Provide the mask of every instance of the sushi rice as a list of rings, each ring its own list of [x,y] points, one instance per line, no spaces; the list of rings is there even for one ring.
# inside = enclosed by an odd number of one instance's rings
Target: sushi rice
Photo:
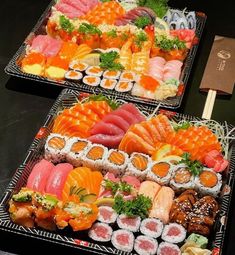
[[[108,152],[106,159],[105,157],[104,166],[104,170],[108,171],[116,175],[117,176],[122,176],[124,173],[128,163],[129,159],[129,158],[128,154],[122,151],[114,149],[110,149]],[[119,162],[114,162],[115,156],[118,157]]]
[[[74,70],[70,70],[65,73],[65,78],[69,80],[78,81],[82,80],[83,76],[82,73]]]
[[[50,161],[53,163],[58,163],[63,162],[66,158],[67,153],[67,149],[66,145],[68,138],[59,134],[51,133],[48,137],[45,144],[45,152],[44,156],[46,160]],[[58,142],[62,144],[59,147]]]
[[[111,238],[113,231],[111,227],[108,224],[104,223],[95,223],[91,228],[88,233],[88,236],[92,239],[96,241],[103,242],[107,242],[111,240]]]
[[[131,91],[132,87],[133,87],[133,83],[128,81],[119,81],[115,87],[115,90],[118,92],[127,92]]]
[[[150,180],[154,181],[161,185],[168,185],[171,179],[173,168],[174,170],[174,164],[173,166],[170,162],[164,161],[154,161],[150,168],[150,169],[147,175],[147,179]],[[165,167],[165,169],[162,168]]]
[[[166,225],[165,226],[163,230],[161,238],[165,241],[171,243],[180,243],[184,241],[186,237],[186,233],[187,233],[185,228],[181,225],[177,223],[170,223]]]
[[[95,76],[97,77],[101,77],[103,73],[103,70],[98,66],[91,66],[87,68],[85,72],[87,75]]]
[[[99,85],[101,81],[102,80],[98,77],[89,75],[87,75],[83,77],[83,80],[82,80],[84,84],[95,87]]]
[[[129,217],[123,214],[122,214],[120,215],[119,215],[117,219],[117,223],[119,228],[128,230],[132,232],[137,232],[139,229],[141,221],[141,218],[139,216],[133,217]]]
[[[82,166],[82,157],[86,151],[87,150],[91,147],[91,142],[85,139],[78,138],[76,137],[72,137],[74,138],[69,138],[66,145],[67,152],[66,159],[67,162],[72,164],[75,168],[76,167]]]
[[[164,226],[162,221],[160,219],[154,218],[147,218],[143,220],[142,221],[140,227],[140,232],[145,235],[148,236],[155,238],[159,238],[157,237],[161,236],[163,229]]]
[[[143,235],[139,235],[135,240],[134,247],[135,250],[138,254],[143,255],[152,255],[156,254],[158,246],[158,242],[154,238],[147,236]]]
[[[131,252],[133,250],[134,242],[134,237],[133,233],[127,230],[121,229],[114,231],[112,236],[111,241],[114,247],[117,249],[122,250],[120,251]],[[126,243],[124,243],[127,239],[128,242]],[[124,239],[125,241],[123,241]]]
[[[118,79],[120,76],[121,72],[119,71],[110,70],[106,70],[103,74],[103,77],[107,79]]]
[[[111,90],[114,89],[115,85],[116,87],[117,81],[114,79],[102,79],[101,83],[100,84],[101,87],[107,89]]]
[[[88,64],[77,61],[73,61],[69,64],[69,68],[76,71],[83,72],[88,68]]]

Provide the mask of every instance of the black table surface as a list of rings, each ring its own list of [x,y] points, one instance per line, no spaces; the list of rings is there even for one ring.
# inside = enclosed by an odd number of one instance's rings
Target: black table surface
[[[50,108],[61,91],[62,88],[18,78],[10,77],[4,73],[4,68],[33,27],[38,19],[49,3],[49,0],[39,0],[35,1],[25,0],[0,0],[0,7],[1,26],[0,39],[0,165],[0,196],[4,191],[16,169],[20,164],[35,135],[43,122]],[[226,1],[196,0],[171,0],[168,5],[181,9],[187,7],[188,10],[192,10],[204,12],[207,16],[207,21],[195,60],[189,80],[186,92],[181,107],[176,111],[200,117],[202,113],[206,98],[206,94],[199,92],[199,86],[208,57],[214,36],[217,35],[226,36],[235,38],[235,5],[233,0]],[[41,241],[10,233],[4,231],[0,231],[0,253],[5,254],[11,253],[16,254],[37,254],[41,253],[48,254],[52,252],[62,254],[85,254],[82,252],[66,247],[55,245],[45,241]],[[235,125],[235,93],[231,96],[218,96],[215,103],[212,118],[219,121],[226,121],[231,124]],[[235,191],[234,191],[230,210],[223,254],[234,254],[235,246],[235,218],[233,217],[235,213]]]

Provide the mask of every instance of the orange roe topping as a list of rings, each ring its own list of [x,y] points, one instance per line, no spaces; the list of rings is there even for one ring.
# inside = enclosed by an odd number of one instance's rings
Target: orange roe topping
[[[140,85],[146,89],[147,90],[149,90],[153,92],[156,90],[159,85],[159,82],[157,80],[150,76],[146,75],[141,75],[140,82],[139,80]]]

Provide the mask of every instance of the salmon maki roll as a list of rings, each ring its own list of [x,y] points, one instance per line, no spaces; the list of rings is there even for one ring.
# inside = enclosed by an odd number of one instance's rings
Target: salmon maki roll
[[[116,175],[120,176],[124,174],[125,169],[126,169],[129,158],[128,154],[122,151],[111,149],[108,153],[106,158],[104,162],[104,166],[105,170],[110,172]]]
[[[66,161],[70,163],[74,166],[77,167],[82,166],[82,157],[87,149],[90,148],[91,144],[88,140],[74,137],[75,138],[70,138],[67,143],[67,150]]]
[[[66,145],[66,143],[68,139],[66,136],[63,136],[59,134],[57,134],[53,133],[49,135],[46,141],[45,148],[45,155],[44,153],[45,159],[46,159],[54,163],[59,163],[65,160],[67,152]]]
[[[200,173],[200,175],[195,178],[195,184],[196,188],[201,194],[206,195],[210,195],[216,197],[220,191],[222,184],[222,179],[221,174],[215,172],[211,169],[207,168],[203,168],[205,169]]]
[[[173,169],[174,169],[174,167],[171,163],[162,161],[163,162],[157,162],[155,161],[152,165],[150,170],[147,175],[147,179],[150,180],[154,181],[161,185],[166,185],[170,182]]]
[[[138,179],[143,180],[146,178],[147,174],[150,169],[151,162],[151,158],[149,156],[142,153],[133,153],[130,158],[130,161],[127,166],[127,174],[133,175],[137,177]]]
[[[93,170],[102,170],[103,168],[103,163],[107,155],[108,151],[108,149],[102,145],[98,144],[93,144],[84,154],[82,157],[82,160],[83,166],[91,168]]]

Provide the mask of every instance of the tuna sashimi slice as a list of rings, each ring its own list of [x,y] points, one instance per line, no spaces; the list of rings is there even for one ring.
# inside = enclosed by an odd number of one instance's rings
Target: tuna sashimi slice
[[[46,185],[45,192],[48,193],[52,194],[57,196],[57,198],[62,199],[62,191],[68,174],[73,168],[73,166],[71,164],[67,163],[59,163],[61,164],[57,164],[52,170],[50,174]]]
[[[94,126],[91,130],[91,132],[90,130],[91,135],[101,134],[114,135],[122,135],[123,137],[124,133],[123,130],[118,127],[115,125],[110,123],[106,123],[102,121],[101,121],[94,125]]]
[[[123,134],[115,135],[99,134],[91,136],[87,139],[94,143],[102,144],[103,145],[107,147],[114,148],[116,148],[119,144],[121,141],[123,137]]]
[[[83,12],[79,11],[81,10],[76,9],[73,7],[67,4],[61,3],[59,3],[55,5],[55,8],[59,11],[66,15],[67,17],[72,19],[75,18],[79,17],[83,15]]]
[[[125,103],[127,104],[124,104],[119,108],[125,110],[131,113],[136,117],[139,122],[146,120],[146,119],[142,113],[138,110],[134,104],[130,103]]]
[[[111,113],[111,114],[106,115],[106,116],[101,120],[106,123],[110,123],[115,125],[121,129],[125,132],[127,131],[130,125],[125,119],[117,115],[115,115]]]
[[[31,50],[41,53],[43,53],[43,52],[47,47],[50,39],[48,38],[51,38],[47,35],[39,35],[37,36],[33,39],[33,40],[31,44]]]
[[[27,182],[26,187],[39,192],[43,193],[45,190],[46,184],[49,176],[51,172],[54,167],[54,165],[50,162],[44,159],[41,160],[41,161],[36,164],[35,165],[32,170],[32,171],[29,176]]]
[[[134,188],[139,189],[141,184],[139,180],[134,176],[123,176],[122,178],[122,182],[123,181],[133,186]]]
[[[139,122],[137,118],[131,113],[123,109],[118,108],[116,111],[112,112],[113,115],[116,115],[122,117],[124,119],[131,125]]]
[[[62,46],[62,41],[60,40],[55,39],[51,38],[51,39],[47,46],[43,51],[43,52],[46,57],[53,57],[57,55]]]
[[[87,12],[88,12],[89,8],[87,5],[81,4],[83,3],[79,0],[61,0],[60,3],[63,3],[71,6],[76,9],[80,11],[84,14]]]

